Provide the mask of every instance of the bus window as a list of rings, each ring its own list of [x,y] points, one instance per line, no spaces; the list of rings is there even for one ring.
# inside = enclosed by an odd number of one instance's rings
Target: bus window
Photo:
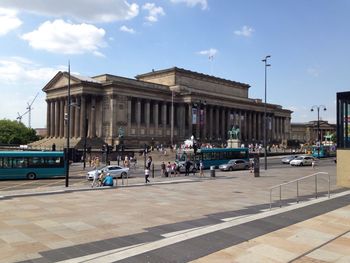
[[[12,160],[12,164],[13,166],[11,167],[16,168],[23,168],[27,167],[27,159],[24,157],[14,157]]]

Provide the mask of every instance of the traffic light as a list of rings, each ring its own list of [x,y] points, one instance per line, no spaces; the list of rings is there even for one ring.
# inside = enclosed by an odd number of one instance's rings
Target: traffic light
[[[107,152],[108,154],[112,153],[113,150],[113,146],[111,145],[107,145]]]

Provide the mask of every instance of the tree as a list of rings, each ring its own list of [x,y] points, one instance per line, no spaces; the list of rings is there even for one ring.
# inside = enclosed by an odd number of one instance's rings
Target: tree
[[[22,123],[18,123],[17,121],[13,121],[5,119],[1,120],[0,121],[0,143],[5,144],[27,144],[34,141],[38,140],[40,138],[36,135],[36,131],[34,129],[28,128]]]

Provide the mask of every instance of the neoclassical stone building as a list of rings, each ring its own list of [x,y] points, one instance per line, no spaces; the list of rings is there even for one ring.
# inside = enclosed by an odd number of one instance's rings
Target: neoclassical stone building
[[[74,148],[85,135],[85,130],[90,141],[97,140],[104,141],[111,145],[119,144],[118,135],[123,129],[125,145],[137,147],[146,143],[159,143],[168,144],[173,140],[174,144],[182,142],[193,135],[202,142],[224,142],[228,137],[228,130],[233,126],[238,126],[241,132],[240,136],[243,143],[263,142],[263,128],[264,106],[262,100],[249,98],[249,85],[174,67],[139,75],[132,79],[106,74],[93,77],[86,77],[71,75],[70,80],[71,93],[70,132],[71,143]],[[67,131],[65,117],[67,109],[68,72],[58,72],[54,77],[42,90],[46,93],[47,109],[47,132],[46,145],[55,142],[57,146],[64,146]],[[274,104],[266,104],[268,126],[267,141],[271,143],[285,143],[290,134],[291,111]]]

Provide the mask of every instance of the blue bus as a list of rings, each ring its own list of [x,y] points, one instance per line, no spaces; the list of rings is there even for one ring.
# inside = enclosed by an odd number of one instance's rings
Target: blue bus
[[[33,151],[0,151],[0,179],[26,179],[33,180],[41,178],[47,178],[59,176],[65,176],[66,165],[64,159],[64,152],[60,151],[51,152]]]
[[[327,145],[323,145],[319,146],[313,146],[312,149],[312,156],[316,158],[319,158],[332,157],[336,156],[336,146],[334,145],[331,146]]]
[[[193,149],[181,149],[177,151],[176,158],[176,162],[183,165],[187,160],[189,160],[195,163],[202,161],[205,169],[207,169],[213,166],[217,167],[222,164],[226,163],[232,159],[243,159],[249,161],[249,148],[202,148],[197,150],[197,154],[194,153]]]

